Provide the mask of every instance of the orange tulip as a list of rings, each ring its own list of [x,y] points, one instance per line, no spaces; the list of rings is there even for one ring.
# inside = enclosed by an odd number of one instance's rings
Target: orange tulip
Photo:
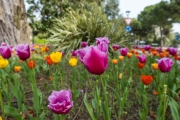
[[[158,52],[156,51],[152,51],[153,56],[157,56],[158,54]]]
[[[161,59],[162,58],[166,56],[165,55],[162,51],[160,54]]]
[[[21,70],[21,66],[15,66],[14,69],[15,72],[19,72]]]
[[[138,62],[138,68],[142,69],[143,67],[144,69],[145,63]]]
[[[153,91],[154,96],[155,95],[158,95],[158,91]]]
[[[153,78],[152,76],[148,75],[142,75],[141,78],[142,82],[146,85],[148,85],[152,82]]]
[[[53,62],[50,57],[51,56],[47,56],[45,59],[47,64],[50,65],[54,64],[53,63]]]
[[[167,58],[168,56],[169,58],[169,52],[167,50],[165,53]]]
[[[133,54],[137,54],[138,56],[139,53],[137,51]]]
[[[125,58],[123,56],[119,56],[119,60],[123,61],[122,60]]]
[[[175,60],[178,60],[178,54],[177,54],[173,56]]]
[[[135,53],[134,49],[131,49],[130,52],[134,54]]]
[[[52,81],[53,79],[52,75],[51,77],[50,75],[49,80]]]
[[[32,60],[29,60],[27,64],[28,64],[28,66],[30,69],[35,68],[36,64],[36,61],[31,59]]]
[[[114,64],[118,64],[118,59],[113,59],[112,62]]]
[[[127,53],[128,58],[131,58],[133,54],[131,53]]]
[[[176,57],[176,60],[180,61],[180,57]]]
[[[145,49],[142,49],[142,52],[145,53]]]
[[[45,52],[48,52],[49,50],[49,48],[47,46],[45,49]]]

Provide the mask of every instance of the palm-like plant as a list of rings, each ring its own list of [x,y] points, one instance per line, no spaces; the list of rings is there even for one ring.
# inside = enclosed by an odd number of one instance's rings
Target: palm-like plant
[[[125,23],[122,17],[120,17],[111,21],[107,18],[107,15],[103,12],[101,7],[100,7],[95,3],[88,4],[84,3],[83,2],[81,9],[78,9],[74,10],[70,8],[67,10],[68,12],[64,17],[59,19],[55,19],[53,26],[54,27],[50,31],[52,35],[49,40],[49,42],[53,44],[55,50],[60,51],[64,51],[68,53],[72,50],[74,50],[80,48],[80,45],[81,41],[87,41],[89,45],[95,43],[95,38],[100,37],[107,37],[112,41],[109,43],[116,43],[121,45],[122,47],[130,43],[126,40],[127,38],[125,30]]]
[[[50,31],[52,34],[49,41],[49,42],[54,44],[52,45],[59,51],[64,51],[69,52],[73,49],[76,49],[80,47],[80,42],[82,41],[86,41],[91,44],[95,42],[95,38],[98,37],[104,36],[106,35],[109,28],[109,23],[110,23],[106,16],[103,12],[101,8],[102,7],[97,6],[97,4],[93,3],[89,5],[84,4],[82,7],[82,9],[79,9],[75,10],[69,9],[67,14],[63,18],[59,19],[55,19],[54,26]]]

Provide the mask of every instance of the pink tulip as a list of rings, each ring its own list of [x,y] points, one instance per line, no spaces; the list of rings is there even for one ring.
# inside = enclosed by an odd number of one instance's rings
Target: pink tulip
[[[93,74],[99,75],[103,73],[107,69],[108,65],[108,46],[105,42],[101,42],[98,46],[91,46],[81,49],[78,50],[78,53],[80,61],[81,61],[89,72]]]
[[[120,53],[122,56],[126,56],[128,52],[128,48],[122,48],[120,49]]]
[[[137,49],[139,48],[137,44],[134,48]]]
[[[177,48],[170,47],[167,49],[172,56],[173,56],[177,54]]]
[[[4,41],[3,43],[2,41],[1,46],[7,46],[7,45]]]
[[[71,56],[77,56],[77,51],[73,50],[72,50],[71,54],[73,55]]]
[[[109,39],[106,37],[99,37],[101,38],[96,38],[96,45],[100,44],[102,42],[106,42],[104,43],[109,44]]]
[[[29,58],[30,56],[30,46],[27,44],[20,44],[16,46],[15,49],[19,58],[22,60],[25,60]]]
[[[85,47],[89,44],[86,42],[81,42],[81,46],[84,47]]]
[[[113,43],[112,47],[115,52],[116,50],[120,49],[120,45],[114,44]]]
[[[11,57],[11,52],[12,54],[11,50],[11,47],[9,46],[0,46],[0,53],[2,56],[2,57],[7,59]]]
[[[173,61],[169,58],[160,58],[162,59],[156,61],[158,61],[158,68],[159,68],[161,72],[169,72],[171,70],[173,63]]]
[[[142,54],[143,55],[138,56],[139,62],[142,63],[146,63],[146,55]]]
[[[59,91],[52,91],[52,92],[48,99],[49,102],[48,107],[51,111],[57,114],[67,114],[71,109],[73,107],[72,94],[70,90],[61,90]]]
[[[143,48],[147,51],[151,49],[151,46],[149,45],[144,45]]]
[[[162,52],[162,48],[160,47],[156,48],[156,49],[159,53]]]
[[[63,57],[65,54],[65,52],[63,51],[61,51]]]

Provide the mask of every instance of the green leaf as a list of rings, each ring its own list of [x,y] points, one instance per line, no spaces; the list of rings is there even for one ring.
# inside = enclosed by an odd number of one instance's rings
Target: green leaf
[[[22,116],[21,111],[18,110],[18,109],[5,105],[4,106],[4,110],[5,114],[10,116],[14,118],[16,120],[22,120]]]
[[[179,105],[174,99],[170,98],[169,99],[168,103],[169,105],[171,110],[172,116],[174,120],[180,120],[180,113],[178,112],[180,108]]]
[[[94,115],[93,110],[91,106],[88,102],[87,100],[87,96],[85,92],[84,99],[84,103],[90,115],[93,120],[97,120],[96,119]]]

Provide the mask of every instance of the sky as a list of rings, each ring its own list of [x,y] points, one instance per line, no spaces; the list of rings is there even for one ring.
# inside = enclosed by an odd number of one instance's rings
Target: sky
[[[153,5],[158,3],[163,0],[118,0],[120,1],[119,5],[120,3],[119,9],[120,7],[120,14],[124,15],[123,16],[123,17],[127,17],[126,11],[130,11],[129,16],[129,18],[137,18],[138,14],[140,14],[146,6]],[[179,32],[180,34],[180,23],[173,23],[173,32]]]

